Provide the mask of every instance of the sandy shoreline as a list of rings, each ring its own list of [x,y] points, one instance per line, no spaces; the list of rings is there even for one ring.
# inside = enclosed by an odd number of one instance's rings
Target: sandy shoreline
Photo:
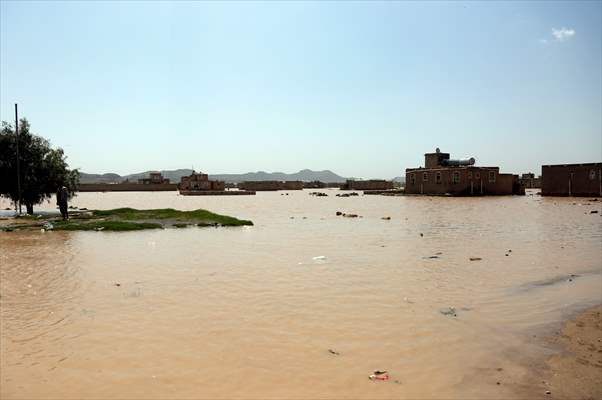
[[[561,350],[560,352],[547,358],[543,364],[541,370],[536,372],[541,384],[529,391],[529,398],[568,399],[602,399],[602,305],[598,305],[581,313],[576,317],[565,322],[561,331],[545,339],[548,344]]]

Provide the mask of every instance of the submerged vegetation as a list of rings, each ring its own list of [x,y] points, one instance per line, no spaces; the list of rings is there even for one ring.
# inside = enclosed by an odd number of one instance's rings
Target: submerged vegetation
[[[104,230],[111,231],[126,231],[152,229],[163,229],[162,225],[157,223],[122,221],[113,221],[110,220],[106,221],[94,221],[86,223],[83,223],[71,221],[57,221],[54,225],[52,230],[63,230],[67,231],[82,230],[93,230],[100,231]]]
[[[39,217],[20,217],[13,219],[8,225],[0,226],[0,230],[11,231],[22,229],[36,229],[73,231],[78,230],[93,231],[127,231],[151,229],[160,229],[173,227],[180,228],[191,226],[208,227],[254,225],[251,221],[238,219],[233,217],[217,214],[201,209],[190,211],[181,211],[169,208],[165,209],[159,209],[139,210],[131,208],[120,208],[109,210],[71,211],[71,218],[67,221],[61,221],[59,216],[45,218]]]

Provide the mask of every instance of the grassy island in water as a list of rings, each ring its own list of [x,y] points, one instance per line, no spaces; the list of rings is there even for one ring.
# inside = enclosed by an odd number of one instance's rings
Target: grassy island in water
[[[151,229],[176,228],[182,228],[192,226],[204,227],[213,226],[233,226],[254,225],[251,221],[238,219],[233,217],[217,214],[201,209],[190,211],[181,211],[169,208],[163,209],[157,209],[139,210],[131,208],[120,208],[109,210],[75,210],[70,212],[70,219],[63,222],[59,216],[24,216],[13,218],[5,226],[0,226],[0,230],[8,231],[34,229],[77,231],[82,230],[109,231],[127,231]]]

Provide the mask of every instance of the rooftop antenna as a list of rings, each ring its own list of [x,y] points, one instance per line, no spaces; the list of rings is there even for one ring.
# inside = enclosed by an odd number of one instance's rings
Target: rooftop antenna
[[[18,203],[19,215],[21,214],[22,210],[21,185],[20,180],[20,167],[19,144],[19,139],[18,110],[18,106],[15,102],[15,123],[16,145],[17,169],[17,181],[18,199]]]

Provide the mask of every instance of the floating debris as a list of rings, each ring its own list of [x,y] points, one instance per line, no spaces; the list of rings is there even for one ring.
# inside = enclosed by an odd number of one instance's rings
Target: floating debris
[[[386,370],[375,370],[369,377],[370,380],[377,380],[384,381],[389,380],[389,376]]]
[[[311,259],[314,261],[326,261],[327,259],[327,257],[325,256],[316,256]]]
[[[332,349],[328,349],[328,352],[334,355],[340,355],[340,353]]]
[[[479,261],[483,259],[480,257],[470,257],[469,260],[472,261]]]
[[[336,216],[340,216],[344,214],[340,211],[337,211],[336,214]]]
[[[440,310],[440,313],[444,315],[449,316],[457,317],[456,309],[453,307],[449,307]]]
[[[391,217],[389,216],[385,216],[387,217],[381,217],[382,220],[391,220]]]

